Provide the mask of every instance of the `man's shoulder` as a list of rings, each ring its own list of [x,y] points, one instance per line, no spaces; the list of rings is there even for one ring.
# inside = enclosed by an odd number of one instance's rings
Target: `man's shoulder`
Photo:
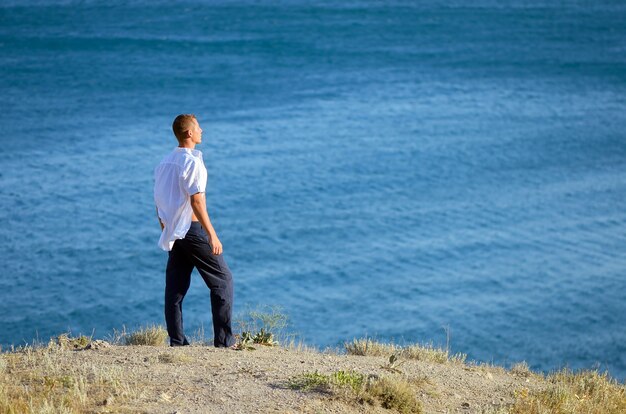
[[[186,164],[193,161],[194,157],[190,154],[184,151],[179,151],[175,149],[169,153],[164,156],[159,164],[159,165],[164,164],[176,164],[181,165]]]
[[[164,157],[159,164],[155,167],[155,171],[164,169],[165,168],[176,168],[184,172],[196,168],[198,168],[204,165],[201,154],[199,156],[186,151],[180,151],[175,149]]]
[[[193,154],[185,152],[183,152],[182,154],[181,152],[181,157],[179,158],[180,164],[184,169],[195,168],[196,168],[200,165],[202,165],[202,159]]]

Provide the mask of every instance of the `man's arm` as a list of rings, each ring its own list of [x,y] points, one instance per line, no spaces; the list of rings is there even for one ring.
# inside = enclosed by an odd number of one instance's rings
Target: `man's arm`
[[[197,193],[190,196],[191,206],[196,217],[202,226],[208,233],[212,248],[213,254],[217,255],[222,254],[223,250],[222,245],[211,223],[207,212],[206,205],[205,192]]]
[[[158,208],[156,208],[157,215],[157,219],[158,218],[161,229],[163,232],[164,226],[158,214]]]

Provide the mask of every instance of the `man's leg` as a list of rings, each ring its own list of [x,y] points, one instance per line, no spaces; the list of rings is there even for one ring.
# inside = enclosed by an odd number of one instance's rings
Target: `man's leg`
[[[171,346],[190,345],[185,337],[183,327],[182,304],[185,295],[189,289],[193,265],[190,261],[179,240],[174,243],[173,249],[169,252],[169,256],[166,271],[165,302],[165,317]]]
[[[195,237],[185,240],[190,241],[188,250],[195,266],[211,291],[210,295],[211,299],[212,314],[214,333],[214,346],[219,347],[228,347],[236,343],[232,330],[231,324],[233,301],[233,284],[232,275],[222,255],[214,255],[208,241],[207,235],[200,226],[192,226],[189,232],[193,232],[199,237]]]

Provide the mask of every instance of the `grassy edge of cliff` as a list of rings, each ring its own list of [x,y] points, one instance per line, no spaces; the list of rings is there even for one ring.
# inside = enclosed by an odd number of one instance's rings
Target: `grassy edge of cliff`
[[[301,357],[302,366],[292,372],[284,373],[284,399],[308,394],[336,404],[344,404],[357,412],[377,409],[403,413],[422,413],[425,408],[420,395],[443,399],[443,407],[450,394],[428,386],[428,377],[421,375],[409,375],[405,369],[414,360],[424,364],[480,371],[487,376],[500,375],[531,381],[539,386],[530,387],[518,380],[516,388],[507,391],[512,397],[511,401],[480,412],[517,414],[526,413],[626,413],[626,387],[609,376],[596,370],[573,371],[566,368],[547,374],[532,372],[523,361],[509,368],[467,361],[464,354],[452,354],[447,350],[424,344],[398,345],[378,342],[369,338],[355,339],[344,344],[344,350],[318,351],[294,340],[282,338],[282,346],[271,330],[277,326],[270,323],[247,327],[238,338],[238,352],[248,353],[254,361],[254,350],[261,348],[282,348]],[[185,370],[193,365],[193,359],[184,353],[170,352],[166,345],[167,334],[163,327],[154,325],[131,332],[115,332],[108,342],[83,336],[73,337],[65,333],[44,344],[26,346],[0,354],[0,413],[39,413],[134,412],[130,407],[139,407],[147,396],[142,379],[132,375],[123,362],[100,363],[94,358],[87,357],[78,362],[73,353],[92,350],[114,349],[124,353],[124,349],[145,349],[144,361]],[[368,373],[357,364],[355,368],[319,370],[318,362],[307,363],[306,355],[333,353],[338,359],[353,357],[377,357],[380,373]],[[202,339],[195,341],[195,347],[205,347],[207,342]],[[157,395],[168,395],[160,392],[157,385],[153,392]],[[472,408],[468,402],[458,408]]]

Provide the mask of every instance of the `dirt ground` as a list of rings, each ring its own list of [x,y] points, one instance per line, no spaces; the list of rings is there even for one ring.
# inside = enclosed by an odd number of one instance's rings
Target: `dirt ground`
[[[256,350],[236,351],[203,346],[193,346],[176,348],[143,346],[115,346],[106,344],[96,349],[67,352],[60,355],[55,363],[76,366],[91,366],[120,373],[131,388],[130,398],[104,400],[96,412],[134,412],[179,414],[206,413],[386,413],[391,411],[364,403],[360,403],[321,392],[292,390],[288,386],[289,379],[299,374],[316,371],[323,374],[330,374],[339,370],[354,371],[367,375],[384,376],[401,376],[415,384],[416,397],[422,402],[424,413],[485,413],[496,412],[513,402],[515,390],[542,387],[541,378],[522,372],[517,374],[500,368],[459,363],[437,363],[406,359],[396,366],[399,372],[392,372],[384,367],[389,362],[386,357],[359,356],[287,349],[278,347],[256,346]]]

